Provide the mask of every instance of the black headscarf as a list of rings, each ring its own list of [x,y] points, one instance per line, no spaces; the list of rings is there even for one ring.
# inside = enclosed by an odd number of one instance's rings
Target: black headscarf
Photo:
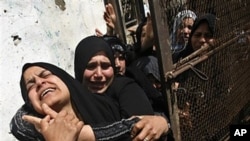
[[[65,83],[69,90],[70,94],[71,100],[75,108],[76,112],[78,112],[83,120],[85,124],[94,124],[111,122],[115,121],[119,119],[119,117],[114,117],[115,113],[113,113],[119,110],[116,110],[109,98],[101,95],[92,94],[86,89],[81,84],[65,71],[56,66],[55,66],[51,64],[40,62],[36,63],[29,63],[24,65],[23,67],[22,74],[28,68],[32,66],[38,66],[48,70],[58,77]],[[29,103],[27,90],[25,84],[24,80],[23,75],[22,75],[20,83],[21,88],[22,96],[25,102],[25,103]]]
[[[93,56],[100,51],[104,51],[109,59],[114,70],[115,66],[114,58],[113,53],[109,44],[101,37],[93,36],[89,36],[80,41],[76,48],[75,53],[75,60],[74,64],[75,72],[75,78],[81,82],[83,81],[83,73],[86,68],[88,63]]]
[[[101,95],[110,97],[113,101],[112,103],[114,103],[120,111],[119,110],[119,115],[120,115],[124,118],[128,118],[133,115],[152,114],[153,114],[153,111],[148,99],[147,98],[143,90],[136,84],[134,80],[123,76],[123,77],[114,76],[114,78],[111,84],[106,91],[102,94]],[[76,79],[80,81],[81,82],[83,82],[83,73],[85,70],[89,61],[96,53],[100,51],[104,51],[106,54],[112,65],[113,69],[115,68],[114,57],[112,50],[108,43],[102,38],[94,36],[90,36],[84,39],[77,45],[75,53],[75,73]],[[134,103],[135,103],[140,100],[142,102],[136,106],[138,107],[133,107],[136,105],[130,103]],[[131,102],[129,103],[127,101]]]
[[[19,140],[24,141],[44,141],[43,137],[35,128],[32,124],[23,120],[22,117],[24,115],[31,115],[43,118],[44,116],[37,113],[32,106],[28,98],[28,95],[23,76],[24,71],[32,66],[38,66],[48,70],[61,79],[65,83],[69,90],[72,103],[74,107],[75,112],[80,115],[83,120],[85,124],[89,124],[94,127],[105,126],[116,121],[120,120],[119,110],[117,108],[110,99],[111,98],[104,95],[92,94],[87,90],[83,88],[81,84],[65,71],[51,64],[40,62],[36,63],[28,63],[23,66],[21,79],[20,84],[23,99],[25,103],[17,112],[11,120],[10,126],[10,130],[13,135]],[[124,139],[130,140],[129,134],[127,132],[123,132],[124,136],[118,136],[119,140],[124,137]],[[99,136],[97,137],[102,137],[104,136],[101,128],[98,128],[93,132],[97,132]],[[110,129],[116,129],[115,127]]]
[[[168,111],[167,108],[166,103],[163,98],[161,92],[157,90],[149,80],[147,76],[147,75],[152,74],[160,83],[160,76],[158,68],[158,61],[156,57],[154,56],[144,56],[146,57],[142,57],[134,61],[126,70],[126,75],[133,78],[143,89],[147,95],[155,112],[162,112],[166,114],[166,116]]]
[[[191,44],[191,39],[194,33],[201,24],[205,22],[208,24],[209,29],[213,36],[214,36],[215,31],[215,27],[216,17],[214,14],[207,13],[209,14],[204,14],[204,15],[196,19],[194,23],[189,37],[187,46],[185,50],[181,52],[178,58],[178,59],[183,58],[189,55],[193,52],[194,52],[194,51]]]
[[[118,52],[122,54],[125,54],[126,52],[126,46],[118,37],[114,36],[109,36],[105,35],[104,37],[103,35],[103,39],[110,45],[113,52],[114,54],[114,52]]]
[[[205,14],[199,18],[195,20],[195,21],[190,34],[190,36],[191,38],[198,27],[199,27],[201,23],[205,22],[209,23],[208,24],[209,29],[212,34],[213,35],[214,35],[215,29],[215,24],[216,16],[212,14],[208,13],[206,14]]]

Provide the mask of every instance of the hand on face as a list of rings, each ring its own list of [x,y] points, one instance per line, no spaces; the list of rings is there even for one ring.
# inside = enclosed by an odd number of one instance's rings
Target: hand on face
[[[40,133],[41,129],[41,124],[40,124],[42,119],[34,116],[29,115],[25,115],[21,118],[24,118],[22,119],[34,125],[38,132],[39,131]],[[50,108],[49,107],[47,104],[42,104],[42,109],[46,115],[50,116],[52,118],[51,121],[51,123],[53,119],[57,117],[58,113],[53,110]]]
[[[44,106],[42,106],[46,114],[47,113],[48,114],[45,118],[41,119],[36,117],[30,116],[27,115],[23,116],[23,119],[35,125],[36,129],[41,133],[42,133],[46,141],[69,141],[76,140],[78,137],[81,130],[83,126],[83,122],[78,120],[75,116],[65,111],[60,111],[62,112],[57,113],[51,109],[45,104],[42,105]],[[53,117],[53,119],[49,118],[52,117]]]
[[[204,45],[207,44],[211,46],[214,46],[215,38],[214,38],[212,33],[210,31],[208,25],[208,23],[204,22],[205,23],[201,23],[194,32],[191,38],[191,43],[194,51],[198,50],[199,49]]]
[[[160,138],[162,134],[166,134],[168,132],[169,128],[168,124],[165,118],[161,116],[143,116],[140,121],[135,124],[132,130],[131,134],[133,138],[133,141],[140,141],[144,140],[151,141],[156,140]]]
[[[29,100],[36,111],[41,114],[45,114],[44,113],[41,106],[44,103],[48,104],[49,106],[53,108],[55,104],[61,103],[65,103],[65,105],[70,103],[70,98],[69,91],[67,87],[63,81],[58,77],[50,72],[50,71],[40,67],[36,66],[29,67],[31,68],[26,69],[23,75],[28,93]],[[57,106],[57,109],[53,109],[59,111],[60,111],[60,108],[63,108]]]

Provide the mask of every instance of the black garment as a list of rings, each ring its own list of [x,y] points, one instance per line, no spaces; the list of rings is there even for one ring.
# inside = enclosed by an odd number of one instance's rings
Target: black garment
[[[96,95],[91,93],[86,89],[82,87],[82,85],[66,72],[63,70],[53,65],[46,63],[28,63],[30,64],[25,64],[23,68],[23,72],[28,68],[32,66],[39,66],[50,71],[55,75],[57,76],[65,83],[69,90],[72,102],[81,116],[84,122],[87,124],[106,122],[112,122],[120,119],[120,118],[117,113],[114,112],[118,110],[114,107],[114,105],[108,100],[110,99],[102,95]],[[25,103],[29,103],[26,97],[28,93],[27,92],[23,76],[22,74],[20,85],[21,85],[21,89],[22,95],[25,101]],[[118,116],[113,116],[116,115]]]
[[[69,90],[72,103],[76,111],[81,117],[85,124],[90,124],[91,126],[98,127],[98,132],[94,131],[97,139],[102,138],[107,138],[111,139],[115,137],[112,132],[111,132],[103,131],[106,134],[102,134],[100,129],[100,125],[106,125],[106,127],[108,123],[114,122],[121,119],[119,112],[116,106],[111,101],[110,97],[103,95],[92,94],[88,90],[84,89],[80,83],[63,70],[53,65],[46,63],[30,63],[24,65],[22,73],[28,68],[32,66],[39,66],[50,71],[59,78],[65,83]],[[24,81],[23,75],[22,75],[20,84],[23,98],[26,103],[20,108],[11,121],[10,128],[12,133],[17,139],[22,140],[39,140],[37,141],[43,140],[42,135],[35,130],[34,126],[27,122],[22,120],[22,115],[26,114],[44,117],[36,112],[34,110],[30,103],[29,103],[27,90]],[[120,128],[114,127],[113,130],[117,130],[119,133],[119,139],[126,140],[131,140],[129,136],[129,129],[125,133],[123,128],[122,131]],[[120,127],[131,129],[132,124],[130,122],[130,126],[126,126],[122,125]],[[136,122],[135,119],[132,123]],[[124,125],[124,122],[120,123]],[[113,126],[107,126],[111,128]]]
[[[130,138],[130,134],[128,134],[132,129],[134,124],[139,121],[139,118],[134,118],[132,119],[123,119],[120,121],[113,123],[113,124],[102,127],[97,127],[93,128],[93,130],[95,134],[97,140],[100,141],[120,141],[131,140]]]
[[[146,57],[142,57],[136,60],[131,64],[127,68],[125,74],[127,76],[134,79],[139,85],[139,86],[143,88],[143,89],[150,101],[152,106],[155,113],[163,113],[166,115],[168,115],[167,104],[162,95],[160,91],[156,89],[147,77],[148,74],[152,74],[160,83],[160,74],[159,74],[157,58],[153,56],[144,56]]]
[[[128,78],[124,77],[119,78],[115,77],[112,83],[106,92],[100,95],[106,95],[111,97],[113,101],[116,105],[119,110],[120,114],[123,118],[128,118],[133,115],[153,115],[153,111],[149,101],[144,92],[134,81]],[[81,41],[77,46],[75,52],[75,73],[76,79],[83,83],[82,77],[88,63],[94,55],[100,51],[104,51],[106,54],[112,65],[113,71],[115,67],[113,52],[109,44],[102,38],[94,36],[89,36]]]
[[[113,81],[111,86],[108,89],[106,93],[108,95],[114,100],[114,104],[115,102],[118,108],[119,107],[122,118],[128,118],[134,115],[153,115],[154,113],[152,107],[148,98],[143,90],[134,80],[124,76],[117,76]]]
[[[135,118],[131,119],[123,119],[117,122],[112,123],[107,125],[101,126],[92,125],[91,127],[92,127],[96,140],[101,141],[131,141],[130,134],[134,124],[139,121],[139,118]],[[32,110],[25,103],[16,113],[12,119],[10,123],[10,130],[11,132],[18,140],[23,141],[43,141],[45,140],[43,136],[35,129],[34,125],[23,120],[22,117],[24,115],[31,115],[39,117],[43,118],[42,117],[42,116],[37,114],[36,112]]]
[[[35,129],[34,125],[23,120],[22,117],[24,115],[31,115],[36,116],[41,118],[44,117],[38,114],[27,106],[25,103],[21,108],[19,108],[15,115],[12,119],[10,123],[10,130],[11,132],[18,140],[23,141],[44,141],[44,137]],[[134,124],[139,121],[139,118],[134,118],[132,119],[123,119],[117,122],[112,123],[107,125],[101,126],[92,125],[92,128],[95,135],[96,140],[105,141],[129,141],[131,140],[130,135],[130,131],[131,131]]]

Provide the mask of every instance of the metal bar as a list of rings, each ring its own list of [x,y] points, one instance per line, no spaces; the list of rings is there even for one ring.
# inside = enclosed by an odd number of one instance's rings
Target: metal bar
[[[183,59],[184,61],[181,62],[186,62],[188,63],[183,63],[185,64],[179,66],[174,70],[166,73],[165,76],[166,77],[169,79],[171,79],[175,78],[180,74],[189,69],[193,66],[197,65],[198,63],[202,62],[207,59],[212,55],[228,46],[234,42],[238,40],[237,39],[240,37],[236,37],[226,42],[210,51],[201,56],[199,56],[198,55],[202,54],[204,50],[202,49],[199,51],[195,52],[189,56]],[[194,58],[194,56],[198,56],[198,57]],[[192,59],[192,60],[189,59],[193,58]],[[176,64],[175,66],[177,66]]]
[[[164,6],[165,1],[163,0],[149,0],[150,11],[152,20],[153,29],[157,54],[160,72],[161,76],[161,80],[163,88],[163,89],[162,93],[167,104],[167,108],[169,109],[169,116],[171,124],[171,128],[173,132],[175,140],[181,141],[181,136],[179,125],[179,118],[177,104],[177,99],[175,95],[173,95],[174,102],[171,102],[171,83],[166,83],[168,78],[163,75],[167,72],[171,71],[173,68],[172,56],[170,44],[169,39],[169,34],[167,20],[167,15],[166,15]]]

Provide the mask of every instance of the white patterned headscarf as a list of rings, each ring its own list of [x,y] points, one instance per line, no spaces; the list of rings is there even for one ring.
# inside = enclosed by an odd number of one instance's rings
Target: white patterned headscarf
[[[176,16],[174,20],[173,29],[172,36],[171,34],[172,38],[172,49],[176,48],[177,45],[176,40],[177,40],[176,37],[177,31],[180,26],[181,22],[182,24],[183,19],[188,18],[192,18],[195,22],[195,20],[197,17],[195,13],[193,11],[189,10],[184,10],[180,12],[176,15]]]

